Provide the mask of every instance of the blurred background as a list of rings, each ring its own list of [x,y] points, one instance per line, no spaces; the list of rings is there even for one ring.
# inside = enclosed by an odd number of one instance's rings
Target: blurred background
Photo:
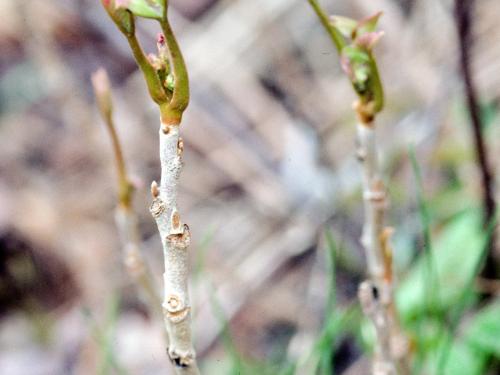
[[[356,289],[364,274],[365,264],[359,240],[363,219],[359,166],[354,153],[355,120],[351,106],[355,96],[340,68],[337,54],[306,0],[171,0],[171,19],[190,71],[192,98],[181,128],[185,143],[185,166],[181,179],[179,207],[192,232],[191,279],[195,344],[204,374],[314,374],[326,359],[335,373],[367,374],[373,334],[356,305]],[[2,0],[0,31],[0,373],[4,375],[39,374],[149,374],[172,373],[163,348],[163,322],[151,313],[143,296],[125,272],[114,217],[117,185],[111,144],[93,98],[90,74],[102,65],[112,80],[116,124],[130,172],[137,186],[134,205],[140,221],[143,249],[161,288],[162,254],[156,227],[148,211],[150,181],[159,179],[157,107],[152,103],[126,43],[97,0]],[[432,354],[442,343],[437,338],[451,336],[449,374],[495,373],[500,355],[500,326],[497,318],[500,281],[472,275],[487,234],[480,224],[483,188],[463,87],[453,2],[448,0],[326,0],[321,3],[330,12],[359,19],[383,10],[380,28],[386,33],[375,51],[386,90],[386,106],[378,120],[380,156],[391,199],[387,222],[395,228],[393,244],[402,318],[409,332],[415,332],[422,364],[416,373],[435,374]],[[480,0],[471,13],[473,32],[468,45],[481,122],[493,175],[498,175],[500,147],[498,108],[500,97],[500,8],[497,0]],[[437,284],[442,290],[442,300],[429,308],[419,270],[425,248],[436,252]],[[443,328],[441,318],[464,300],[459,292],[468,288],[488,298],[468,298],[452,331]],[[140,21],[138,34],[148,52],[155,52],[156,22]]]

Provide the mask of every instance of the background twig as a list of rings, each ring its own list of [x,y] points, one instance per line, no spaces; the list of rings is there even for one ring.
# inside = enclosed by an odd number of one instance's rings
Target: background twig
[[[455,15],[459,46],[459,58],[460,68],[463,80],[468,112],[470,117],[470,121],[478,166],[481,175],[482,183],[482,202],[484,214],[484,224],[486,228],[493,219],[496,208],[496,204],[494,196],[494,181],[489,162],[487,144],[484,138],[484,128],[476,89],[473,78],[471,64],[471,51],[473,46],[472,29],[473,25],[472,14],[474,7],[474,0],[455,0]],[[497,277],[497,264],[495,254],[495,234],[493,233],[490,239],[487,259],[482,273],[484,277],[493,278]]]

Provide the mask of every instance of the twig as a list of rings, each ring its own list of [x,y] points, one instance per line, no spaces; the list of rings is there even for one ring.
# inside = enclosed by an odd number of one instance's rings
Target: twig
[[[365,204],[365,219],[361,241],[366,254],[370,279],[359,286],[359,297],[367,316],[372,320],[377,332],[377,351],[373,367],[373,374],[393,374],[399,368],[401,372],[406,372],[407,365],[408,343],[399,326],[394,301],[395,282],[393,276],[392,261],[393,256],[390,241],[393,230],[385,226],[384,219],[387,206],[387,193],[379,171],[374,116],[367,116],[359,101],[355,106],[358,117],[357,133],[358,147],[357,155],[363,167],[363,196]],[[368,289],[372,290],[371,294],[366,293]],[[370,121],[366,122],[367,117]],[[396,366],[397,361],[400,365]]]
[[[179,136],[179,126],[172,126],[160,129],[160,154],[162,174],[160,188],[155,181],[150,188],[154,200],[150,208],[151,213],[155,219],[160,233],[164,250],[165,263],[164,284],[164,297],[162,305],[164,310],[165,321],[171,342],[168,352],[169,356],[176,366],[178,373],[189,374],[197,373],[194,348],[192,344],[191,329],[191,310],[188,291],[188,254],[187,249],[190,243],[190,234],[188,226],[181,221],[177,206],[177,187],[182,165],[181,157],[182,153],[182,141]]]
[[[391,324],[387,312],[387,308],[390,301],[387,295],[380,295],[380,290],[372,282],[367,280],[361,283],[358,290],[358,295],[364,314],[372,320],[377,334],[377,351],[375,360],[373,364],[373,375],[393,375],[397,374],[391,351]]]
[[[163,247],[165,267],[164,280],[164,297],[162,305],[166,329],[170,340],[167,352],[177,374],[195,375],[199,373],[192,341],[191,324],[191,310],[188,287],[188,248],[190,241],[189,227],[181,221],[177,205],[177,192],[178,182],[182,167],[183,142],[179,135],[179,129],[183,114],[189,102],[189,84],[186,66],[181,52],[168,20],[168,1],[124,1],[102,0],[104,7],[121,32],[126,36],[137,63],[145,78],[151,98],[158,104],[160,111],[159,143],[161,167],[161,184],[152,183],[151,188],[153,199],[150,210],[157,224]],[[135,16],[151,18],[159,22],[163,33],[158,36],[158,56],[154,55],[145,56],[139,42],[135,36]]]
[[[362,244],[366,251],[366,255],[369,275],[374,280],[382,280],[384,273],[384,260],[381,245],[379,238],[384,228],[384,218],[386,206],[386,193],[384,184],[379,174],[378,161],[375,130],[373,121],[367,122],[362,121],[362,117],[358,116],[360,120],[357,125],[357,156],[362,166],[363,172],[363,196],[365,208],[365,220],[361,240]]]
[[[460,56],[460,67],[463,79],[465,92],[473,137],[477,161],[481,176],[482,181],[483,219],[485,229],[493,219],[496,211],[496,204],[494,196],[494,180],[488,159],[487,145],[483,133],[483,122],[481,118],[480,109],[471,69],[472,27],[472,18],[471,13],[474,6],[474,0],[455,0],[455,14]],[[495,250],[495,234],[493,233],[489,244],[488,255],[482,273],[485,278],[495,278],[498,272],[496,261],[494,254]]]
[[[137,221],[137,218],[132,206],[132,201],[134,189],[127,172],[126,166],[121,146],[113,119],[113,112],[111,94],[111,89],[108,76],[105,70],[101,68],[92,75],[92,82],[100,113],[103,119],[111,139],[115,159],[118,178],[118,204],[115,213],[115,220],[119,231],[123,254],[124,263],[129,274],[143,290],[147,296],[151,305],[155,311],[162,313],[159,308],[160,300],[155,288],[154,281],[151,271],[144,259],[140,251],[140,238]]]
[[[367,317],[371,319],[375,327],[377,335],[376,355],[373,365],[373,374],[395,374],[399,371],[405,373],[407,368],[406,359],[408,352],[407,341],[400,329],[393,297],[394,284],[392,264],[392,250],[388,242],[393,229],[385,227],[384,220],[387,204],[386,189],[381,177],[378,161],[375,127],[375,117],[382,108],[384,101],[383,89],[375,59],[371,51],[383,33],[375,31],[380,12],[359,22],[345,17],[327,17],[316,0],[309,1],[332,40],[340,56],[342,68],[348,77],[358,97],[353,106],[357,116],[357,155],[363,170],[363,195],[365,210],[365,218],[361,240],[366,255],[369,279],[359,286],[359,298]]]

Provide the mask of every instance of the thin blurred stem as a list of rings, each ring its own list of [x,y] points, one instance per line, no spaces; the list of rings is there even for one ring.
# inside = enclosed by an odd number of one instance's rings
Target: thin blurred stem
[[[393,272],[393,251],[390,245],[390,238],[394,229],[385,226],[385,217],[388,203],[387,198],[387,190],[383,181],[378,159],[378,144],[376,138],[376,129],[375,116],[366,116],[367,111],[364,104],[358,100],[353,106],[357,114],[358,120],[357,128],[358,142],[357,155],[363,170],[363,195],[365,207],[365,219],[361,241],[367,258],[370,279],[362,283],[358,291],[358,295],[365,315],[371,319],[376,329],[377,337],[377,351],[373,366],[373,374],[396,374],[409,372],[408,355],[408,341],[401,329],[394,301],[394,291],[396,287]]]
[[[111,111],[108,115],[103,114],[103,118],[111,140],[118,178],[118,197],[120,205],[127,209],[130,209],[132,200],[133,188],[128,178],[126,166],[122,150],[116,129],[114,123]]]
[[[358,295],[365,314],[372,322],[375,328],[377,337],[376,353],[373,365],[373,374],[396,375],[397,371],[396,361],[392,353],[391,345],[392,337],[396,332],[396,324],[393,296],[392,255],[388,246],[388,239],[383,241],[385,224],[384,220],[387,203],[387,195],[385,186],[380,175],[378,159],[378,151],[375,133],[375,123],[373,119],[367,122],[363,121],[365,117],[361,112],[358,116],[358,149],[357,154],[363,169],[363,194],[365,209],[365,218],[361,240],[367,259],[370,280],[362,283],[359,288]],[[358,108],[363,104],[359,103],[354,108]]]
[[[310,4],[316,13],[322,24],[328,33],[338,52],[340,53],[345,43],[343,38],[336,28],[332,27],[329,17],[319,4],[317,0],[308,0]]]
[[[132,206],[132,201],[134,189],[127,172],[126,165],[120,141],[116,129],[113,117],[113,113],[111,93],[111,89],[108,76],[104,69],[99,69],[92,77],[92,81],[99,110],[102,117],[111,140],[118,178],[118,205],[116,209],[115,216],[116,224],[120,233],[120,238],[122,245],[123,258],[127,271],[130,275],[143,290],[154,310],[161,315],[161,301],[156,291],[152,274],[143,257],[140,251],[140,238],[136,215]]]
[[[358,142],[357,153],[362,169],[363,196],[365,212],[361,242],[365,251],[369,279],[361,284],[358,291],[358,296],[365,314],[372,322],[376,330],[376,352],[372,369],[373,374],[395,375],[399,372],[407,372],[408,341],[402,333],[394,303],[395,281],[393,275],[393,257],[390,239],[392,228],[385,227],[385,217],[387,206],[387,189],[382,179],[378,159],[378,150],[375,121],[376,114],[383,108],[383,89],[375,59],[372,53],[372,45],[359,48],[363,45],[354,33],[351,33],[351,40],[345,39],[316,0],[308,0],[331,39],[340,56],[343,69],[347,74],[359,99],[353,105],[358,121],[356,129]],[[357,79],[356,70],[366,75],[365,79]],[[380,13],[371,18],[375,26]],[[373,40],[376,44],[379,35]],[[358,26],[364,21],[357,22]],[[354,56],[355,51],[359,56]]]
[[[463,79],[466,98],[478,166],[481,175],[483,192],[482,192],[484,223],[486,228],[493,218],[496,210],[496,204],[494,196],[494,177],[489,165],[487,145],[483,133],[483,127],[477,93],[472,74],[471,64],[472,34],[472,12],[474,8],[474,0],[455,0],[455,14],[460,56],[460,67]],[[498,272],[497,268],[498,266],[494,256],[495,248],[495,233],[493,233],[490,240],[487,258],[482,273],[484,277],[496,278]]]

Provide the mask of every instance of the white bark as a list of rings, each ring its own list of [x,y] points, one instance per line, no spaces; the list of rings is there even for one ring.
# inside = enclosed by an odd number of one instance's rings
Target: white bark
[[[384,228],[384,217],[386,202],[386,197],[385,189],[378,170],[378,159],[374,124],[364,124],[360,123],[357,125],[358,147],[358,157],[361,163],[363,170],[363,195],[365,210],[365,219],[361,241],[364,248],[370,277],[377,281],[383,278],[384,271],[384,266],[383,255],[380,240],[380,236]]]
[[[366,123],[360,121],[357,126],[358,155],[363,171],[363,194],[365,210],[365,219],[361,241],[365,251],[370,279],[359,286],[359,298],[365,313],[372,321],[375,327],[377,339],[376,352],[373,368],[373,375],[388,375],[397,374],[397,361],[403,359],[395,355],[394,344],[398,339],[400,344],[402,336],[396,316],[393,297],[392,252],[387,242],[388,240],[384,220],[387,203],[386,190],[379,171],[375,127],[373,120]]]
[[[150,210],[157,224],[163,247],[165,267],[164,280],[164,297],[162,305],[165,323],[170,340],[168,354],[175,368],[177,374],[188,375],[195,375],[199,374],[192,342],[191,323],[191,310],[188,287],[188,254],[187,249],[190,242],[190,234],[188,226],[182,223],[177,207],[177,188],[182,166],[182,155],[183,147],[182,140],[179,136],[179,126],[175,125],[167,126],[163,125],[159,132],[160,142],[161,182],[159,189],[154,181],[152,185],[153,200]]]
[[[387,312],[388,305],[390,296],[386,295],[380,294],[380,290],[370,281],[365,281],[359,285],[358,296],[364,313],[373,323],[376,331],[377,343],[375,357],[373,364],[373,375],[397,375],[395,362],[393,359],[391,347],[391,318]]]

